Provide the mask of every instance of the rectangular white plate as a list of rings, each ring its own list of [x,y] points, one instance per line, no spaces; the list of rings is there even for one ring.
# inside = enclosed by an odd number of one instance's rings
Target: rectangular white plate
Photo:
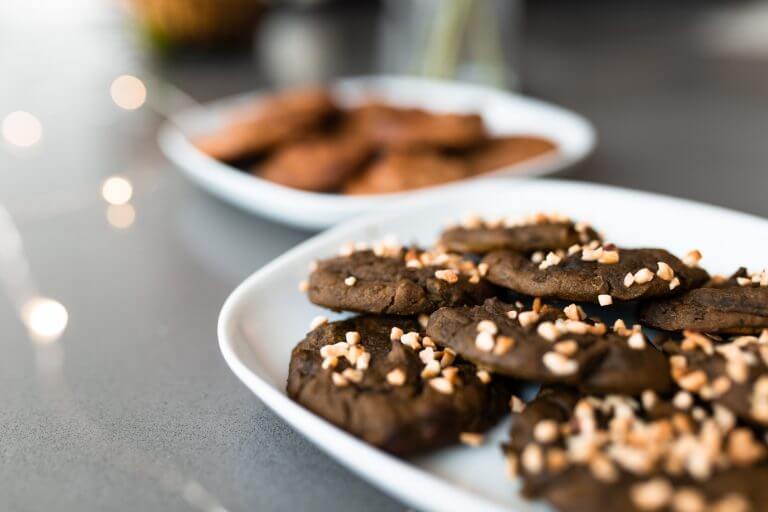
[[[540,211],[555,211],[593,224],[610,242],[629,247],[663,247],[681,256],[696,247],[704,254],[703,265],[713,273],[731,273],[741,264],[756,269],[764,267],[768,258],[768,221],[753,216],[674,198],[604,186],[549,180],[531,180],[515,183],[505,180],[473,182],[458,189],[449,189],[427,201],[412,201],[390,208],[389,212],[342,224],[299,245],[246,279],[228,298],[220,314],[218,329],[221,350],[232,371],[265,403],[314,443],[365,479],[394,496],[418,508],[427,510],[520,511],[548,510],[543,504],[527,502],[517,495],[517,485],[507,480],[498,443],[506,437],[506,423],[493,430],[491,441],[479,448],[457,447],[412,460],[400,460],[361,442],[291,401],[284,392],[291,349],[306,333],[308,324],[315,315],[330,313],[312,305],[296,287],[306,277],[311,260],[334,255],[345,241],[373,241],[394,233],[401,242],[432,243],[446,222],[472,212],[484,215],[523,215]]]
[[[539,135],[550,139],[558,145],[558,151],[516,164],[485,175],[534,176],[557,172],[584,158],[593,149],[595,138],[593,127],[583,117],[562,108],[509,92],[475,85],[411,78],[373,76],[337,80],[328,85],[331,91],[342,105],[360,104],[367,98],[375,97],[396,105],[439,111],[479,113],[493,135]],[[219,129],[233,109],[256,100],[266,93],[254,93],[228,98],[184,110],[173,116],[159,131],[159,143],[163,152],[184,174],[205,190],[243,209],[286,223],[309,229],[324,228],[362,213],[378,209],[393,201],[411,197],[427,197],[463,184],[454,183],[413,191],[364,197],[308,192],[286,187],[248,174],[211,158],[200,152],[188,138]]]

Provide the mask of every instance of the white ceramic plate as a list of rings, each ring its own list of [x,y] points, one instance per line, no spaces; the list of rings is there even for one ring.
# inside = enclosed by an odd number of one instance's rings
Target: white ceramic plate
[[[359,104],[367,97],[375,96],[396,105],[419,107],[435,111],[476,112],[482,115],[490,131],[496,135],[513,134],[539,135],[554,140],[560,151],[503,168],[487,175],[498,174],[520,177],[535,176],[557,172],[584,158],[593,148],[595,139],[594,130],[584,118],[564,109],[529,98],[494,89],[472,85],[399,77],[363,77],[337,80],[329,85],[340,104],[349,105]],[[312,229],[324,228],[395,200],[416,196],[425,198],[462,185],[455,183],[403,193],[358,197],[307,192],[283,186],[252,176],[211,158],[197,150],[190,142],[189,137],[214,131],[221,127],[229,112],[238,106],[254,101],[260,94],[247,94],[188,109],[176,114],[160,130],[159,143],[163,152],[186,175],[205,190],[243,209],[295,226]]]
[[[549,180],[532,180],[516,183],[504,179],[471,183],[460,189],[447,189],[427,202],[420,200],[379,215],[345,223],[299,245],[249,277],[227,299],[220,316],[218,330],[221,351],[232,370],[264,402],[302,434],[359,475],[390,494],[419,509],[488,511],[507,510],[548,510],[544,505],[525,501],[517,495],[517,486],[506,479],[498,443],[506,437],[506,423],[493,430],[491,441],[479,448],[457,447],[411,460],[400,460],[364,444],[290,400],[284,392],[291,348],[305,335],[309,322],[316,314],[330,314],[312,305],[297,288],[312,260],[335,254],[344,241],[373,241],[394,233],[401,242],[433,242],[445,222],[471,212],[487,215],[521,215],[542,211],[556,211],[594,224],[610,241],[626,246],[664,247],[680,256],[697,247],[704,255],[703,263],[711,272],[728,273],[743,265],[756,269],[765,267],[768,250],[768,221],[753,216],[683,200],[604,186]]]

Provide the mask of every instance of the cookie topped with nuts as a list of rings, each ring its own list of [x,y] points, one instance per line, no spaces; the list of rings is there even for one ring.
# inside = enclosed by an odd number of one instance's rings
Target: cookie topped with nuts
[[[482,278],[477,266],[471,261],[454,254],[396,247],[366,249],[364,245],[338,257],[320,261],[315,270],[311,272],[308,284],[308,296],[313,303],[333,309],[370,313],[409,315],[432,312],[440,307],[482,303],[487,298],[495,295],[494,287]]]
[[[768,428],[768,328],[759,336],[738,336],[725,341],[717,339],[692,331],[686,331],[681,342],[670,341],[664,344],[664,351],[670,355],[670,373],[678,386],[696,395],[704,400],[726,408],[744,421]]]
[[[613,511],[764,510],[768,503],[768,494],[763,480],[768,474],[765,462],[768,451],[752,430],[739,426],[732,418],[696,405],[685,390],[667,401],[649,390],[638,397],[613,395],[602,397],[576,395],[572,390],[544,387],[534,401],[513,413],[510,443],[505,447],[509,471],[524,478],[523,493],[530,497],[543,498],[562,511],[606,510]]]
[[[664,249],[622,249],[609,244],[602,246],[597,241],[584,246],[574,246],[565,253],[550,252],[545,255],[528,256],[520,252],[505,250],[490,252],[482,261],[487,267],[487,279],[493,283],[527,295],[565,300],[598,303],[606,307],[616,301],[626,301],[671,295],[700,286],[706,282],[709,276],[703,269],[688,265]]]
[[[489,374],[460,359],[449,349],[443,349],[423,335],[421,323],[412,318],[366,315],[331,323],[321,322],[293,350],[290,363],[287,391],[290,397],[332,423],[371,444],[390,452],[402,455],[416,454],[464,440],[473,443],[482,439],[482,433],[496,422],[506,411],[510,396],[509,382],[500,377],[491,378]]]
[[[645,325],[669,331],[677,331],[689,329],[705,332],[737,334],[759,333],[763,329],[768,328],[768,270],[749,274],[746,269],[742,268],[729,278],[713,278],[705,287],[692,290],[676,297],[646,303],[640,310],[640,322]]]
[[[475,215],[467,216],[460,225],[448,229],[441,234],[440,245],[451,251],[483,254],[498,249],[507,249],[525,253],[537,251],[549,251],[564,250],[576,244],[585,244],[599,239],[598,233],[585,223],[575,223],[567,217],[557,214],[538,213],[524,218],[507,217],[492,219],[484,219]]]
[[[442,308],[430,316],[427,328],[428,335],[437,342],[451,348],[466,359],[506,376],[537,382],[570,384],[592,393],[636,393],[649,388],[663,393],[671,388],[667,359],[647,341],[639,330],[618,326],[617,332],[609,332],[605,324],[589,321],[581,308],[573,304],[562,310],[549,306],[535,306],[530,310],[489,298],[482,306],[450,308]]]

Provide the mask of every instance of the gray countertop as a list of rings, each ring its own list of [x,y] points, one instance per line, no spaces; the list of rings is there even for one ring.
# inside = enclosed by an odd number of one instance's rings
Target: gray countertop
[[[0,5],[0,117],[18,109],[33,112],[41,121],[44,135],[38,144],[24,150],[0,142],[0,286],[0,411],[0,507],[4,510],[207,510],[402,510],[403,506],[364,483],[309,444],[255,398],[227,369],[216,346],[215,324],[222,301],[242,279],[310,234],[249,216],[202,193],[178,175],[159,153],[153,139],[160,117],[148,106],[132,113],[118,109],[108,98],[109,82],[120,73],[156,74],[202,101],[259,86],[269,81],[269,68],[247,56],[180,58],[170,62],[147,59],[123,19],[102,8],[23,13],[24,1]],[[725,13],[700,2],[680,7],[603,3],[591,7],[538,1],[526,15],[521,67],[525,92],[579,111],[595,122],[600,138],[596,154],[568,173],[568,178],[602,182],[686,197],[767,216],[768,61],[764,53],[711,45],[714,35],[750,4],[738,3]],[[334,74],[373,71],[371,17],[358,6],[350,11],[324,13],[313,27],[321,34],[340,30],[346,35],[328,67]],[[19,306],[30,292],[57,299],[70,315],[67,327],[58,341],[34,341],[21,321]],[[122,175],[133,183],[132,209],[109,209],[99,192],[102,182],[111,175]],[[169,103],[158,100],[150,88],[150,107],[166,109]]]

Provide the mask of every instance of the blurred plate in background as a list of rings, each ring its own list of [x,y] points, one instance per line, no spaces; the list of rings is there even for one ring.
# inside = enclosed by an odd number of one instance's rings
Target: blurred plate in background
[[[558,146],[558,151],[505,167],[471,179],[477,180],[492,176],[529,177],[556,173],[581,160],[591,152],[595,143],[595,133],[590,123],[579,115],[562,108],[516,94],[475,85],[402,77],[375,76],[342,79],[332,82],[329,87],[340,104],[347,106],[359,104],[374,97],[397,106],[422,108],[426,110],[481,114],[491,135],[533,135],[548,138]],[[262,93],[249,93],[186,109],[173,116],[159,131],[159,143],[163,152],[191,180],[210,193],[245,210],[288,224],[307,229],[321,229],[362,213],[378,209],[396,200],[417,197],[428,197],[440,192],[462,186],[465,180],[427,188],[397,193],[359,196],[309,192],[278,185],[213,159],[201,152],[190,142],[190,138],[219,129],[233,110],[255,101]]]

